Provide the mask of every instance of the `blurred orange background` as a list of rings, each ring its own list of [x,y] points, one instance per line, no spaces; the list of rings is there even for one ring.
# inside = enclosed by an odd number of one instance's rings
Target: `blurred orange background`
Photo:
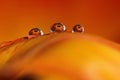
[[[79,23],[85,26],[85,32],[88,33],[96,35],[101,36],[110,40],[120,43],[120,1],[118,0],[0,0],[0,42],[5,41],[14,40],[14,39],[22,37],[28,35],[28,31],[32,28],[34,27],[38,27],[42,29],[45,33],[49,33],[49,29],[51,25],[57,22],[61,22],[65,24],[67,26],[67,30],[70,31],[73,25]]]

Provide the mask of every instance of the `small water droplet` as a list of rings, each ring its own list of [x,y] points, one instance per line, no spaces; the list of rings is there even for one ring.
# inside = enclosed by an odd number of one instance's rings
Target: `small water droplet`
[[[54,24],[53,24],[50,30],[52,32],[62,32],[66,31],[66,26],[64,24],[60,23],[56,23]]]
[[[34,28],[29,31],[29,35],[36,35],[36,36],[40,35],[40,36],[44,35],[43,31],[41,29],[37,28]]]
[[[78,24],[74,26],[73,27],[72,32],[84,32],[84,27],[82,25]]]

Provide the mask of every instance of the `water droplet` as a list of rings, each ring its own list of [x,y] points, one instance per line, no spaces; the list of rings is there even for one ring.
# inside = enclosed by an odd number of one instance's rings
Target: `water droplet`
[[[62,32],[66,31],[66,26],[64,24],[60,23],[56,23],[54,24],[53,24],[50,30],[52,32]]]
[[[29,35],[36,35],[36,36],[40,35],[40,36],[44,35],[43,31],[41,29],[37,28],[34,28],[29,31]]]
[[[74,26],[73,27],[72,32],[84,32],[84,27],[82,25],[78,24]]]

